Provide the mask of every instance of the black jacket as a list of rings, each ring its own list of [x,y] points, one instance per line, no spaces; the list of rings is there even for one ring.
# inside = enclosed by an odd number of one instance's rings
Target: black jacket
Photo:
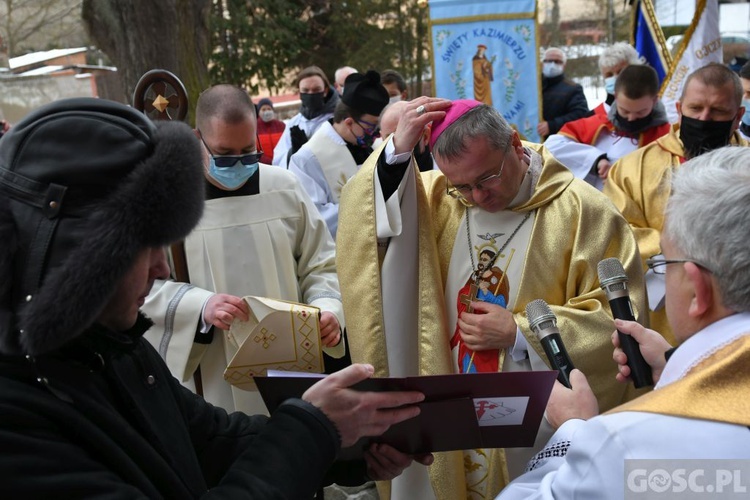
[[[543,119],[549,123],[549,135],[557,133],[565,123],[587,116],[589,112],[588,105],[581,85],[565,79],[564,74],[551,78],[542,77],[543,101]]]
[[[302,400],[289,400],[270,416],[247,416],[239,412],[229,415],[182,387],[172,376],[158,354],[141,336],[151,323],[143,316],[129,333],[115,333],[95,327],[57,351],[35,357],[0,355],[0,470],[4,471],[0,489],[0,498],[152,498],[212,498],[299,499],[312,498],[341,446],[338,433],[322,412]]]

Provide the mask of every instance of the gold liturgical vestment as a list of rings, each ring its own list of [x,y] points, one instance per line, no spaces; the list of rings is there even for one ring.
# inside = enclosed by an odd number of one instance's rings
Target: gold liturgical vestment
[[[747,375],[750,364],[750,335],[745,335],[713,353],[689,371],[684,378],[657,390],[653,391],[615,409],[610,412],[639,411],[688,418],[713,421],[746,426],[750,425],[750,379]]]
[[[679,124],[674,124],[670,132],[654,142],[623,157],[612,166],[603,190],[632,227],[639,248],[644,269],[646,259],[661,253],[660,244],[660,234],[664,224],[664,213],[670,193],[671,175],[685,161],[683,144],[679,136]],[[663,335],[671,345],[676,343],[670,327],[667,321],[665,308],[661,307],[658,311],[650,311],[650,327]],[[743,146],[749,145],[736,131],[732,137],[731,144]]]
[[[646,310],[643,273],[635,240],[628,224],[615,209],[596,189],[577,179],[539,145],[526,144],[531,154],[542,154],[544,166],[529,201],[515,208],[517,212],[536,211],[521,280],[512,313],[529,346],[546,359],[538,339],[529,328],[524,309],[531,300],[543,298],[557,316],[560,331],[574,364],[586,374],[603,410],[613,408],[636,394],[632,389],[616,382],[610,337],[615,328],[606,297],[600,288],[596,268],[600,260],[614,256],[623,263],[628,275],[632,301],[636,312]],[[414,339],[419,376],[458,372],[451,359],[449,342],[456,325],[446,325],[446,308],[444,291],[455,238],[465,236],[461,225],[465,209],[458,201],[446,195],[446,179],[439,171],[419,173],[413,160],[406,175],[413,175],[417,224],[414,232],[404,236],[418,240],[418,251],[414,253],[415,279],[399,282],[417,298],[415,330],[405,329],[397,333]],[[390,376],[385,318],[391,313],[384,310],[381,270],[377,244],[376,194],[379,184],[376,172],[377,159],[382,147],[362,167],[343,189],[337,245],[337,265],[353,361],[373,363],[376,376]],[[467,498],[462,451],[437,454],[429,472],[433,490],[437,499],[458,500]],[[493,498],[508,481],[503,449],[493,449],[489,462],[487,498]],[[382,499],[390,498],[389,485],[379,485]],[[409,192],[404,192],[400,206],[408,206]]]

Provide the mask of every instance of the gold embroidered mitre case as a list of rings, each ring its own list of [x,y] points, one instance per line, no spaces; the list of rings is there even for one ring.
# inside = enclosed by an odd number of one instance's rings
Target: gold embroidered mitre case
[[[236,351],[223,376],[230,384],[245,390],[257,390],[253,376],[266,374],[269,369],[273,370],[324,373],[319,321],[319,309],[310,305],[252,296],[247,296],[242,299],[248,304],[250,311],[248,321],[235,320],[226,333],[228,349],[233,346]]]

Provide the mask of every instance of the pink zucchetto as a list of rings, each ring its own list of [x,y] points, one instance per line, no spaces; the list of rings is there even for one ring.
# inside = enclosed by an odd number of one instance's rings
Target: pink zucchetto
[[[451,125],[468,111],[484,103],[470,99],[461,99],[453,101],[451,105],[447,110],[444,118],[433,121],[432,126],[430,140],[430,150],[434,150],[434,145],[439,136]]]

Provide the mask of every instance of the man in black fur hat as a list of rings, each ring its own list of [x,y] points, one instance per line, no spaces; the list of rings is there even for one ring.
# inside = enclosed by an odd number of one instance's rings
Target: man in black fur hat
[[[156,278],[166,278],[168,269],[163,246],[188,234],[202,215],[204,182],[199,142],[187,126],[179,123],[152,124],[145,116],[123,105],[98,99],[68,99],[44,106],[24,119],[0,140],[0,436],[1,498],[195,498],[207,495],[228,498],[312,498],[341,447],[353,444],[360,436],[380,434],[392,424],[418,414],[413,405],[424,397],[417,393],[363,393],[347,388],[373,374],[372,366],[354,365],[312,386],[301,399],[288,400],[270,417],[226,413],[185,389],[173,378],[155,350],[141,337],[152,322],[138,311]],[[367,458],[367,474],[376,479],[398,474],[411,460],[393,449],[377,447]]]
[[[332,121],[322,124],[305,145],[290,158],[289,169],[297,175],[323,217],[335,240],[338,223],[339,199],[343,185],[355,174],[372,152],[372,144],[377,133],[379,117],[383,109],[389,102],[389,94],[380,81],[380,74],[371,70],[365,74],[353,73],[345,81],[344,92],[340,102],[336,106]]]

